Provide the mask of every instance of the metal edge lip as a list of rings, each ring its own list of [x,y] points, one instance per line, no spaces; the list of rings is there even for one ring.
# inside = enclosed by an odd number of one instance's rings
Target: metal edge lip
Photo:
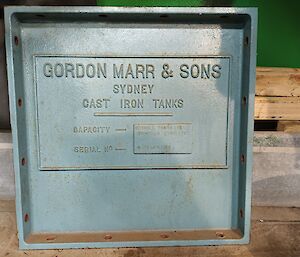
[[[246,139],[247,137],[246,154],[246,172],[245,179],[246,181],[244,191],[245,189],[245,195],[244,202],[245,200],[244,219],[244,237],[246,234],[245,243],[249,243],[250,239],[251,223],[251,214],[252,210],[251,206],[252,190],[252,183],[253,165],[253,148],[254,126],[254,111],[255,99],[256,77],[256,71],[257,39],[258,17],[258,8],[253,8],[251,16],[251,25],[250,29],[251,33],[250,40],[251,40],[250,47],[249,70],[249,81],[248,85],[249,95],[248,93],[249,102],[248,117],[247,132]],[[249,159],[252,160],[250,163]]]
[[[15,83],[13,61],[13,46],[12,23],[12,11],[10,10],[9,12],[5,11],[4,13],[5,33],[6,60],[7,73],[8,89],[9,100],[10,120],[12,131],[13,159],[13,166],[15,178],[15,188],[16,192],[15,201],[17,225],[19,244],[21,247],[21,243],[24,239],[24,230],[22,212],[22,195],[21,188],[20,167],[19,156],[20,158],[19,150],[19,146],[18,133],[17,129],[13,129],[13,127],[16,127],[17,121],[17,108],[16,104]]]
[[[35,250],[42,249],[74,249],[83,248],[87,249],[96,248],[114,248],[143,247],[169,247],[192,246],[207,246],[240,244],[245,244],[249,243],[249,237],[244,236],[240,239],[224,239],[202,240],[195,240],[165,241],[144,241],[136,242],[138,241],[133,242],[129,241],[119,242],[98,242],[76,243],[58,243],[54,244],[44,243],[27,243],[24,241],[20,242],[20,249],[28,249],[32,250],[37,249]]]
[[[66,11],[69,13],[80,13],[78,14],[94,13],[94,14],[106,12],[117,13],[137,13],[135,14],[142,13],[158,13],[180,14],[178,13],[187,14],[226,14],[242,14],[257,15],[257,7],[116,7],[90,6],[86,6],[80,7],[76,6],[55,6],[57,7],[49,6],[8,6],[3,9],[9,14],[18,13],[37,13],[41,12],[48,13],[65,13]]]

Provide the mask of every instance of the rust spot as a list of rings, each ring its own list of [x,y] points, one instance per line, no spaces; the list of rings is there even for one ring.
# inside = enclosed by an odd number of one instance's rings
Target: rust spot
[[[19,98],[17,102],[18,102],[18,106],[21,107],[22,105],[22,101],[23,103],[22,98]]]
[[[164,239],[170,238],[169,237],[169,235],[167,234],[161,234],[160,237]]]
[[[21,161],[22,166],[24,166],[26,163],[26,159],[24,158],[22,158]]]
[[[225,238],[225,236],[223,232],[216,232],[216,236],[219,238]]]
[[[242,153],[240,158],[241,162],[241,163],[245,163],[245,155],[243,154]]]
[[[244,217],[243,210],[244,209],[240,209],[239,212],[240,218],[243,218]]]
[[[54,236],[49,236],[51,237],[47,237],[46,240],[48,241],[52,241],[56,240],[56,237]]]
[[[108,234],[104,236],[104,239],[107,240],[111,240],[112,238],[112,236]]]
[[[19,44],[19,40],[17,36],[14,36],[14,41],[15,45],[18,45]]]
[[[26,222],[30,221],[29,220],[29,216],[28,213],[25,213],[24,220]]]

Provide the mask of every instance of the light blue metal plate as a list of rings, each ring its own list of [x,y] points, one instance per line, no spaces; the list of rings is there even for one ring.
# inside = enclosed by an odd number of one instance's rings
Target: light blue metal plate
[[[16,179],[16,199],[20,247],[25,249],[181,245],[202,245],[240,243],[247,243],[249,239],[253,114],[256,38],[256,9],[216,8],[168,8],[10,7],[5,9],[7,56]]]

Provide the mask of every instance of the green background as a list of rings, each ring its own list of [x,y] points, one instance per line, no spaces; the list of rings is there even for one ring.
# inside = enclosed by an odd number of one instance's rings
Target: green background
[[[188,7],[211,6],[224,6],[247,7],[258,7],[259,18],[258,27],[258,32],[257,65],[260,66],[287,67],[300,67],[300,0],[288,0],[284,1],[280,0],[228,0],[184,0],[186,1],[172,0],[97,0],[98,5],[105,6],[159,6]]]

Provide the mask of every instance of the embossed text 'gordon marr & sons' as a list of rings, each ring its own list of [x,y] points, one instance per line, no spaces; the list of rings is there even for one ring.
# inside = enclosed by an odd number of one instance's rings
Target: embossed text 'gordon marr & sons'
[[[123,79],[154,79],[160,76],[166,79],[164,71],[169,71],[164,67],[171,68],[168,64],[163,64],[162,67],[157,67],[153,64],[118,64],[114,63],[110,65],[106,63],[87,63],[89,64],[65,62],[67,63],[50,63],[48,62],[43,64],[43,73],[45,77],[52,78],[78,78],[76,79],[85,78],[100,78],[104,79],[108,78]],[[184,79],[188,78],[213,79],[219,79],[221,76],[221,72],[222,68],[220,64],[216,64],[194,63],[190,65],[183,63],[178,65],[178,67],[172,67],[175,73]],[[173,72],[169,75],[173,78]]]

